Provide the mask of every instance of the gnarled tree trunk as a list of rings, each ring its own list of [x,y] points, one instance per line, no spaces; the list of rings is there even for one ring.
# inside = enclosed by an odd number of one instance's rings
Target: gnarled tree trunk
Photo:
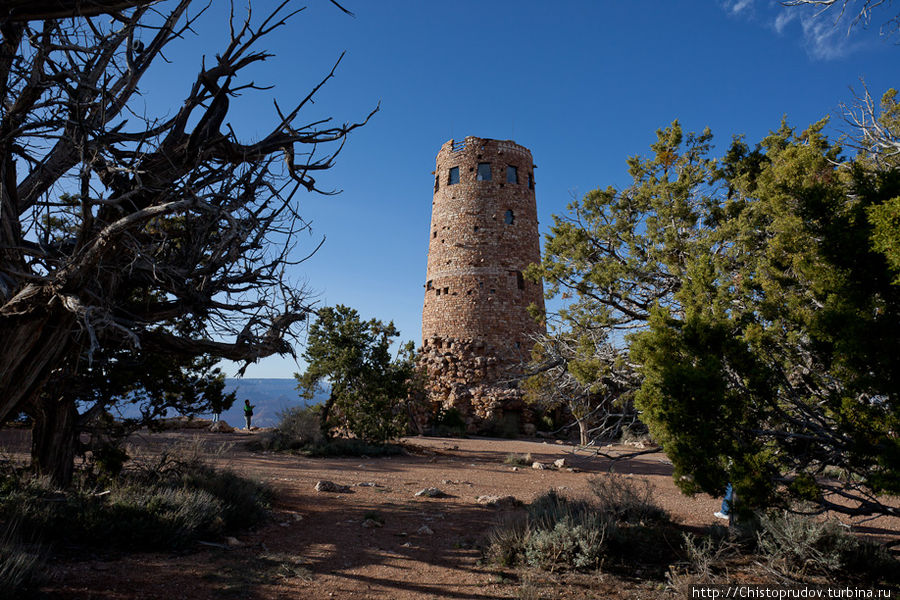
[[[10,302],[0,308],[0,339],[2,343],[0,350],[0,390],[4,390],[0,402],[0,422],[4,422],[27,408],[31,400],[38,396],[55,368],[59,368],[71,352],[76,351],[73,335],[77,334],[78,329],[73,315],[63,307],[59,299],[38,286],[28,286]]]
[[[53,484],[60,487],[66,487],[71,483],[78,438],[77,424],[78,414],[74,403],[70,400],[44,395],[32,403],[31,414],[33,418],[31,459],[33,470],[36,474],[49,477]]]

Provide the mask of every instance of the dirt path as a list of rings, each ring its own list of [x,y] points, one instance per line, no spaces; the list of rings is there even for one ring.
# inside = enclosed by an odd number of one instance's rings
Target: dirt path
[[[249,434],[205,434],[200,439],[211,447],[223,442],[239,442],[215,459],[220,464],[270,483],[278,492],[272,520],[223,547],[209,546],[187,554],[139,554],[116,559],[91,557],[81,562],[55,565],[46,593],[51,598],[131,599],[271,598],[478,599],[519,597],[520,585],[494,566],[481,564],[482,548],[488,531],[516,508],[493,508],[476,503],[477,496],[512,496],[525,503],[553,488],[571,497],[588,497],[588,477],[606,473],[610,463],[566,445],[533,441],[482,439],[410,438],[405,441],[413,451],[407,455],[384,458],[315,459],[279,454],[249,452],[240,444]],[[719,501],[708,496],[686,497],[678,492],[671,479],[671,465],[663,454],[652,454],[616,464],[616,472],[650,480],[658,503],[683,525],[698,529],[714,524]],[[528,454],[547,465],[562,457],[568,466],[559,470],[537,470],[503,464],[509,454]],[[140,448],[151,453],[167,445],[198,439],[192,433],[163,433],[147,439]],[[556,598],[594,597],[603,586],[600,580],[591,589],[561,588]],[[322,493],[313,489],[320,479],[350,487],[350,493]],[[872,531],[900,530],[900,523],[883,520],[867,524]],[[435,486],[447,495],[440,498],[416,497],[416,491]],[[627,597],[611,583],[604,596]]]

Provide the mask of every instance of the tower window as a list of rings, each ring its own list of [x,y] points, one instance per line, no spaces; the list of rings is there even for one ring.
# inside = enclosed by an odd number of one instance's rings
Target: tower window
[[[492,178],[491,173],[491,167],[490,163],[478,163],[477,173],[476,178],[477,181],[491,181]]]
[[[439,189],[439,175],[435,175],[434,190],[434,192],[437,192]]]
[[[427,291],[433,289],[433,280],[428,280],[426,284]]]
[[[448,287],[444,287],[443,290],[443,292],[446,296],[449,292],[449,288]]]
[[[441,290],[440,288],[436,288],[436,296],[440,296],[441,294]]]
[[[437,230],[433,231],[433,238],[436,238],[437,236],[437,231],[435,231]]]
[[[516,276],[517,286],[519,290],[524,290],[524,280],[523,273],[520,271],[516,271]]]
[[[506,210],[504,220],[507,225],[511,225],[514,224],[515,216],[513,211],[511,210]]]
[[[479,226],[475,225],[474,227],[473,225],[473,230],[474,232],[478,232],[479,230]]]
[[[451,167],[449,170],[448,185],[458,184],[460,180],[459,177],[459,166],[455,167]]]
[[[506,172],[506,179],[507,183],[518,184],[518,178],[517,167],[509,165]]]
[[[529,173],[528,178],[528,187],[533,190],[535,186],[534,178],[533,173]]]

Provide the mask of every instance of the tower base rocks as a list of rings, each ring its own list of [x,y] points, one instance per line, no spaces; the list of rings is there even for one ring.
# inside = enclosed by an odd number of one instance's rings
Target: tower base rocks
[[[529,429],[528,424],[533,422],[534,415],[525,405],[522,392],[517,387],[519,371],[511,371],[511,365],[520,365],[525,357],[506,357],[495,348],[481,340],[436,337],[427,339],[419,352],[419,364],[427,376],[427,393],[434,415],[440,410],[456,410],[464,421],[467,433],[516,434]]]

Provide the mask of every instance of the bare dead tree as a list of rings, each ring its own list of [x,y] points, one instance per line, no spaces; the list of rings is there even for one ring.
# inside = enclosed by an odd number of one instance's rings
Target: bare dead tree
[[[538,337],[536,341],[540,362],[532,365],[529,373],[530,377],[525,387],[530,398],[546,409],[562,407],[570,414],[579,430],[579,444],[586,447],[605,441],[617,440],[624,430],[639,423],[638,415],[631,399],[633,392],[639,385],[639,378],[633,365],[627,362],[624,353],[608,342],[598,330],[583,332],[581,336],[557,331]],[[586,340],[585,336],[592,337],[591,341]]]
[[[193,356],[205,354],[249,363],[274,353],[292,353],[291,336],[308,312],[308,293],[283,280],[285,268],[304,259],[296,258],[298,234],[309,228],[298,211],[297,191],[320,191],[314,176],[332,166],[349,133],[369,121],[333,125],[329,119],[301,122],[301,112],[334,72],[334,68],[303,98],[285,110],[275,103],[271,131],[255,143],[242,143],[227,122],[231,101],[237,94],[262,89],[246,76],[247,69],[271,56],[258,48],[260,41],[295,15],[284,2],[263,18],[230,16],[230,37],[221,53],[204,61],[177,111],[165,106],[159,116],[144,114],[137,106],[141,80],[171,42],[187,34],[202,11],[190,13],[191,0],[161,3],[76,0],[67,2],[5,2],[0,13],[0,338],[0,419],[26,411],[35,415],[35,444],[49,447],[71,441],[74,406],[58,401],[45,384],[55,375],[78,372],[101,349],[131,347],[146,352]],[[60,20],[52,7],[67,7],[75,17]],[[39,466],[59,479],[66,479],[56,464]],[[54,18],[32,23],[27,16]]]
[[[900,161],[900,135],[892,124],[885,121],[884,108],[874,100],[867,86],[863,82],[863,94],[854,93],[854,102],[841,104],[844,121],[850,128],[847,144],[860,152],[877,172],[895,168]]]
[[[834,19],[835,26],[846,18],[849,22],[848,29],[859,25],[866,26],[872,21],[873,13],[880,9],[889,7],[892,0],[783,0],[782,5],[790,7],[795,6],[812,6],[821,8],[819,14],[823,14],[828,11],[837,13]],[[894,34],[900,29],[900,14],[891,17],[883,23],[880,29],[881,34],[887,36]]]

